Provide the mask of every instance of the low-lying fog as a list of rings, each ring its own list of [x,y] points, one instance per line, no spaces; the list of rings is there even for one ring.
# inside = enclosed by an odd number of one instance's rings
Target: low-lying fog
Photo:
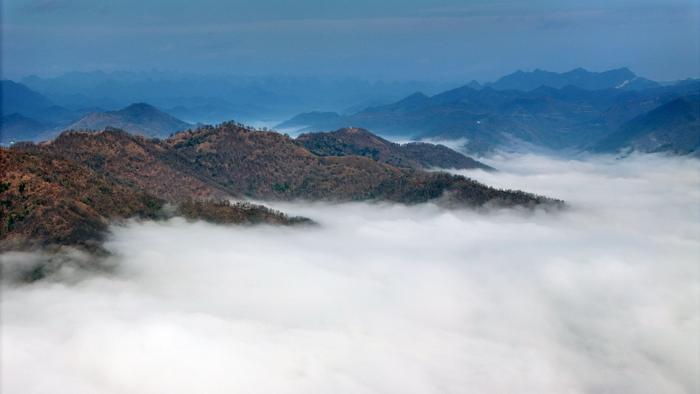
[[[498,157],[488,162],[502,171],[497,173],[467,172],[470,176],[499,187],[520,188],[568,200],[572,208],[562,213],[502,211],[486,213],[443,210],[433,205],[405,206],[375,204],[313,205],[279,204],[274,207],[310,217],[322,224],[316,228],[229,227],[173,220],[166,223],[137,223],[115,228],[107,247],[117,255],[113,274],[67,272],[29,285],[2,284],[2,393],[311,393],[460,393],[580,393],[679,393],[700,391],[700,160],[643,156],[567,161],[535,156]],[[8,267],[29,259],[27,255],[13,254],[2,257]]]

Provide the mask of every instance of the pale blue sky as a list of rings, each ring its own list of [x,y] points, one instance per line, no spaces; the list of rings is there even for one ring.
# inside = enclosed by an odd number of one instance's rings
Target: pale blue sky
[[[204,0],[3,0],[2,62],[4,78],[16,78],[30,74],[54,75],[70,71],[159,69],[180,72],[351,76],[393,80],[490,80],[515,70],[540,68],[563,72],[579,66],[594,70],[628,66],[640,75],[659,80],[697,77],[700,73],[700,0],[587,0],[490,0],[461,1],[455,0],[356,0],[348,1],[316,0],[296,1],[286,0],[226,1]]]

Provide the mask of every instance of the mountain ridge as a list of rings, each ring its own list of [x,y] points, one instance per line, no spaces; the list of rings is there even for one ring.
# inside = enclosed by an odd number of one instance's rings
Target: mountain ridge
[[[267,214],[259,210],[244,213],[239,206],[227,207],[218,202],[232,198],[272,201],[308,200],[313,201],[383,201],[412,204],[430,201],[456,207],[536,207],[561,207],[562,201],[519,191],[495,189],[461,176],[398,167],[363,156],[318,156],[308,150],[299,142],[279,133],[252,129],[230,122],[215,127],[209,126],[178,133],[166,139],[150,139],[115,129],[98,132],[66,131],[52,141],[40,143],[19,143],[2,150],[0,165],[6,174],[0,187],[0,209],[4,220],[0,225],[0,245],[19,243],[57,243],[67,245],[97,246],[109,222],[133,216],[151,218],[161,215],[166,203],[180,207],[181,213],[216,221],[220,214],[222,218],[262,218],[263,222],[302,223],[307,221]]]
[[[29,88],[23,84],[15,82],[11,80],[0,80],[0,107],[2,115],[8,115],[14,113],[18,113],[27,116],[31,116],[49,107],[55,105],[52,101],[43,95]]]
[[[580,67],[566,72],[559,73],[538,69],[528,72],[520,70],[500,78],[496,81],[486,85],[498,90],[514,90],[529,91],[542,86],[561,88],[569,85],[588,90],[599,90],[611,88],[629,90],[636,90],[659,87],[660,83],[638,76],[627,67],[598,72],[593,72]]]
[[[463,155],[444,146],[419,142],[414,142],[403,144],[394,143],[375,135],[364,129],[358,128],[344,128],[332,132],[308,133],[299,136],[295,139],[311,152],[320,156],[344,156],[353,155],[370,157],[375,160],[399,167],[417,169],[445,168],[458,169],[478,169],[493,171],[491,167],[469,157]]]
[[[498,148],[508,148],[515,141],[548,149],[583,151],[618,130],[631,120],[680,96],[700,93],[700,81],[685,81],[677,84],[638,90],[615,89],[589,90],[570,85],[559,88],[540,86],[527,92],[515,90],[497,90],[490,86],[476,89],[466,85],[428,97],[413,95],[388,105],[367,108],[354,114],[319,118],[316,123],[307,121],[314,119],[301,114],[281,124],[287,127],[302,123],[301,131],[318,131],[333,130],[345,127],[355,127],[371,129],[383,135],[390,135],[419,140],[424,139],[467,139],[466,149],[473,153],[485,153]]]

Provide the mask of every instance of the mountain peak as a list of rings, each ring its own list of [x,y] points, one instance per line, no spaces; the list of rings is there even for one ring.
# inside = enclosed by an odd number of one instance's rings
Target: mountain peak
[[[620,67],[622,68],[613,69],[606,72],[605,73],[607,73],[617,75],[621,77],[628,78],[633,78],[637,77],[637,75],[627,67]]]
[[[141,113],[149,113],[162,112],[155,107],[147,103],[140,102],[136,103],[133,103],[129,105],[118,112]]]
[[[34,116],[41,113],[47,108],[55,105],[51,100],[39,93],[31,89],[25,85],[11,80],[0,80],[0,98],[2,101],[2,105],[0,108],[1,115],[6,115],[17,112],[25,116]]]
[[[421,102],[429,98],[428,96],[421,92],[416,92],[401,100],[401,102],[405,103],[410,102]]]
[[[478,82],[479,81],[473,80],[469,82],[466,86],[473,89],[478,90],[484,87]]]
[[[404,108],[404,109],[421,107],[430,101],[430,97],[421,92],[417,92],[405,97],[392,105],[397,108]],[[369,107],[366,111],[376,109],[376,108]]]
[[[626,72],[634,74],[629,68],[625,66],[626,67],[621,67],[617,69],[612,70],[614,71],[619,71]]]
[[[147,103],[139,102],[141,103],[134,103],[118,111],[100,112],[94,112],[89,114],[64,129],[87,130],[102,130],[108,127],[112,127],[134,133],[149,137],[165,137],[175,132],[190,128],[191,125],[166,113]]]

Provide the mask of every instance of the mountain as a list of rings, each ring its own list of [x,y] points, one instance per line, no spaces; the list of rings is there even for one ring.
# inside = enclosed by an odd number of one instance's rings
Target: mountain
[[[101,243],[111,222],[132,217],[151,219],[162,219],[175,216],[221,223],[251,224],[264,223],[287,225],[311,223],[307,218],[290,217],[280,212],[258,205],[243,203],[232,204],[227,201],[207,200],[184,200],[167,209],[165,200],[154,196],[148,191],[91,168],[87,165],[36,149],[25,150],[0,148],[0,168],[4,169],[0,187],[0,250],[20,249],[41,246],[74,246],[101,253]]]
[[[300,143],[279,133],[254,131],[229,123],[216,127],[204,127],[195,131],[179,133],[163,142],[180,158],[184,159],[195,172],[223,186],[233,194],[258,199],[288,200],[293,199],[342,201],[361,200],[381,200],[405,203],[418,203],[442,197],[457,205],[478,206],[488,203],[495,204],[533,204],[549,201],[531,195],[499,191],[462,177],[398,167],[360,156],[319,156],[308,150]]]
[[[20,83],[3,79],[0,83],[1,91],[1,98],[0,108],[2,112],[2,120],[0,124],[0,144],[8,144],[14,141],[35,141],[49,137],[53,129],[70,124],[86,114],[85,109],[70,110],[58,105],[43,95]]]
[[[302,224],[308,225],[315,224],[312,220],[299,216],[290,216],[280,211],[274,210],[258,204],[253,204],[246,202],[240,202],[232,203],[227,200],[210,201],[194,200],[188,200],[178,204],[175,214],[193,220],[203,220],[211,223],[222,224],[249,224],[297,225]]]
[[[148,104],[142,103],[134,103],[118,111],[96,112],[88,114],[76,122],[64,128],[66,129],[77,130],[101,130],[107,127],[112,127],[122,129],[133,133],[150,137],[165,137],[175,132],[190,128],[192,125],[176,118]]]
[[[438,168],[469,169],[477,169],[494,170],[490,167],[442,145],[438,145],[416,142],[400,145],[377,136],[364,129],[354,128],[345,128],[332,132],[303,134],[296,138],[309,151],[320,156],[362,156],[369,157],[377,161],[403,168],[423,169]]]
[[[50,155],[0,148],[0,166],[4,171],[0,187],[0,246],[4,249],[15,245],[38,244],[82,245],[92,250],[100,240],[110,220],[131,216],[154,217],[162,205],[160,200],[129,188],[80,164]]]
[[[495,149],[524,144],[556,150],[584,150],[617,130],[628,121],[680,96],[700,93],[700,82],[696,81],[640,90],[614,89],[588,90],[569,85],[559,88],[541,86],[531,91],[507,90],[497,90],[492,87],[477,89],[465,86],[430,96],[417,93],[391,104],[368,108],[355,114],[327,117],[318,123],[307,124],[303,131],[332,130],[347,127],[367,128],[384,135],[395,135],[416,139],[467,139],[466,148],[473,152],[485,152]]]
[[[216,127],[205,127],[176,134],[167,139],[149,139],[114,129],[97,132],[66,131],[54,140],[37,144],[21,142],[1,151],[0,167],[5,171],[0,188],[0,245],[39,243],[96,247],[109,222],[132,216],[154,218],[172,210],[162,209],[168,204],[175,205],[175,215],[218,221],[237,220],[252,223],[258,221],[293,224],[307,221],[240,205],[229,205],[217,202],[228,198],[267,200],[314,200],[337,201],[375,200],[413,204],[430,201],[456,206],[561,206],[560,201],[519,191],[494,189],[464,177],[395,166],[362,156],[320,156],[306,149],[301,143],[276,132],[257,131],[234,123],[226,123]]]
[[[46,97],[22,84],[9,80],[1,80],[0,85],[0,110],[2,118],[0,122],[0,144],[5,145],[15,141],[33,140],[37,138],[52,126],[51,116],[55,114],[60,108]]]
[[[191,123],[217,123],[231,119],[251,121],[268,121],[288,118],[297,113],[310,110],[325,111],[342,111],[349,108],[366,108],[369,102],[375,105],[393,102],[417,90],[434,93],[448,88],[450,84],[443,82],[423,82],[417,81],[386,82],[349,78],[277,76],[209,75],[157,71],[149,72],[108,72],[97,71],[93,72],[73,72],[49,78],[31,76],[21,79],[24,84],[61,105],[72,110],[95,106],[111,110],[116,110],[134,102],[147,102]]]
[[[658,83],[638,76],[627,68],[616,69],[603,72],[592,72],[579,67],[570,71],[562,73],[551,72],[537,69],[531,72],[518,71],[503,77],[491,84],[486,85],[497,90],[512,90],[529,91],[543,86],[557,88],[562,88],[566,86],[572,86],[588,90],[617,89],[636,90],[660,87]]]
[[[29,118],[17,113],[13,113],[11,114],[2,116],[0,119],[0,144],[6,145],[17,141],[30,140],[34,139],[47,129],[47,126],[37,120]]]
[[[464,85],[468,87],[477,90],[483,88],[483,84],[482,86],[478,81],[474,80],[472,80],[466,85]]]
[[[547,203],[548,199],[519,192],[509,192],[493,189],[462,177],[399,167],[361,156],[320,156],[306,149],[303,144],[279,133],[258,131],[232,123],[226,123],[216,127],[207,126],[195,130],[178,133],[165,140],[148,139],[111,128],[99,133],[81,132],[67,132],[50,142],[38,144],[18,144],[13,149],[47,154],[82,164],[123,184],[147,191],[156,197],[175,202],[195,198],[220,198],[226,196],[264,200],[291,200],[296,199],[345,201],[374,199],[406,203],[419,203],[438,198],[446,192],[446,199],[460,205],[475,206],[486,204],[527,204]]]
[[[46,97],[22,84],[9,80],[0,80],[0,108],[3,116],[15,113],[18,113],[27,116],[31,116],[40,112],[54,105],[54,103]]]
[[[679,154],[700,153],[700,95],[691,95],[675,99],[631,120],[622,126],[620,130],[610,135],[595,145],[593,150],[600,151],[616,151],[627,149],[644,152],[667,152]]]
[[[414,168],[420,168],[431,169],[435,168],[456,169],[479,169],[487,171],[495,171],[495,169],[470,157],[466,156],[443,145],[421,142],[410,142],[401,145],[401,154],[405,156],[408,160],[415,161],[418,165]]]
[[[187,163],[175,155],[163,141],[147,139],[141,136],[133,135],[118,129],[109,128],[98,133],[70,131],[63,133],[49,143],[14,145],[15,149],[31,151],[59,156],[74,162],[80,163],[121,183],[140,190],[146,190],[151,194],[166,201],[181,202],[190,199],[221,199],[232,195],[230,190],[210,179],[194,172]]]
[[[280,129],[295,128],[304,128],[311,125],[317,125],[335,124],[341,117],[337,112],[325,112],[311,111],[313,112],[302,113],[295,116],[288,120],[279,124],[275,127]]]

